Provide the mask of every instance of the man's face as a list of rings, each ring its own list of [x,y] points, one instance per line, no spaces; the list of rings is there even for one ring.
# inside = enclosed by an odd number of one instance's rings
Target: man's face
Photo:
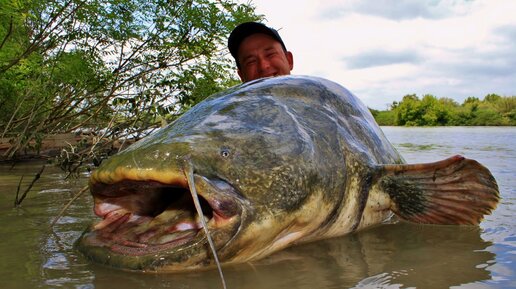
[[[242,41],[238,50],[238,60],[240,67],[238,73],[242,81],[245,82],[264,77],[284,75],[289,75],[293,67],[293,57],[291,52],[284,51],[280,43],[273,38],[265,34],[258,33],[249,36]]]

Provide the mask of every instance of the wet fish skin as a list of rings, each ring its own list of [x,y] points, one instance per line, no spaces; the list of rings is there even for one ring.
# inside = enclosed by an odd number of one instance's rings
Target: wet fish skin
[[[410,221],[424,223],[475,224],[495,207],[499,197],[496,182],[488,170],[476,162],[458,157],[434,164],[406,165],[402,157],[386,138],[367,108],[352,94],[340,85],[321,78],[298,76],[285,76],[250,82],[213,96],[195,106],[172,124],[105,161],[91,177],[90,186],[97,205],[105,202],[131,209],[135,212],[153,212],[158,219],[161,210],[174,204],[160,202],[161,196],[178,193],[171,188],[188,188],[185,172],[185,162],[193,167],[195,188],[205,201],[205,208],[213,210],[208,226],[222,262],[235,263],[255,260],[294,244],[339,236],[390,220],[394,213]],[[138,249],[124,247],[122,241],[132,230],[120,231],[102,235],[90,228],[79,240],[78,247],[87,256],[98,262],[125,269],[159,271],[180,271],[214,266],[202,232],[180,246],[142,244]],[[118,190],[128,183],[143,190],[131,192]]]

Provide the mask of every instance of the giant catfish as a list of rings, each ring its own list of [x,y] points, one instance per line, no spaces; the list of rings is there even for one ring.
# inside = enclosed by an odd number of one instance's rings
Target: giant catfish
[[[102,220],[88,228],[77,242],[78,249],[94,261],[123,269],[164,272],[191,270],[213,267],[215,256],[207,245],[211,237],[221,263],[235,263],[256,260],[291,245],[340,236],[387,221],[395,215],[409,222],[436,224],[477,224],[496,207],[499,197],[497,184],[489,170],[476,161],[457,156],[433,163],[408,165],[386,138],[368,110],[352,93],[336,83],[320,78],[300,76],[284,76],[258,80],[240,85],[202,101],[172,123],[103,162],[90,178],[90,190],[94,200],[94,211]],[[198,197],[203,220],[196,212],[193,195]]]

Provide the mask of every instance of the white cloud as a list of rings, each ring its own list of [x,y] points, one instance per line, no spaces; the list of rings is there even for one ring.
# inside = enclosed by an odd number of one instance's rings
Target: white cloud
[[[377,16],[394,20],[401,20],[419,18],[423,18],[436,19],[445,18],[451,15],[459,13],[465,13],[468,7],[458,4],[463,1],[427,1],[421,0],[417,1],[411,0],[355,0],[351,1],[325,1],[323,5],[326,6],[321,10],[320,17],[325,18],[341,18],[353,13]]]
[[[468,96],[484,97],[487,93],[497,93],[503,95],[516,95],[516,18],[511,11],[516,11],[516,1],[510,0],[444,0],[440,1],[406,0],[401,1],[369,0],[344,1],[330,0],[321,1],[311,0],[253,0],[258,12],[265,15],[268,25],[279,29],[288,49],[294,53],[295,64],[293,73],[320,76],[336,81],[349,89],[371,107],[380,109],[410,93],[424,94],[429,93],[439,97],[449,97],[461,102]]]
[[[406,63],[411,64],[416,64],[422,61],[421,56],[416,52],[408,50],[402,51],[392,51],[384,50],[376,49],[378,50],[367,51],[363,53],[344,58],[347,67],[351,69],[358,69],[372,67]]]

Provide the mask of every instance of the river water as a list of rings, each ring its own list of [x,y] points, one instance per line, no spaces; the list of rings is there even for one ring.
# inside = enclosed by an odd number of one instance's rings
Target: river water
[[[435,226],[400,223],[379,226],[346,236],[290,248],[255,263],[225,266],[224,273],[228,288],[319,288],[516,288],[516,128],[476,127],[415,128],[383,127],[384,132],[409,163],[436,161],[458,153],[477,160],[490,169],[498,182],[502,199],[497,209],[478,226]],[[21,179],[21,193],[44,164],[38,163],[25,163],[14,166],[0,165],[0,288],[107,288],[111,289],[150,288],[222,288],[217,271],[211,271],[181,274],[148,274],[121,271],[92,264],[73,248],[73,243],[93,218],[91,197],[87,194],[81,195],[51,229],[50,224],[64,206],[87,182],[87,172],[76,178],[69,177],[57,168],[48,165],[20,207],[14,209],[13,202]]]

